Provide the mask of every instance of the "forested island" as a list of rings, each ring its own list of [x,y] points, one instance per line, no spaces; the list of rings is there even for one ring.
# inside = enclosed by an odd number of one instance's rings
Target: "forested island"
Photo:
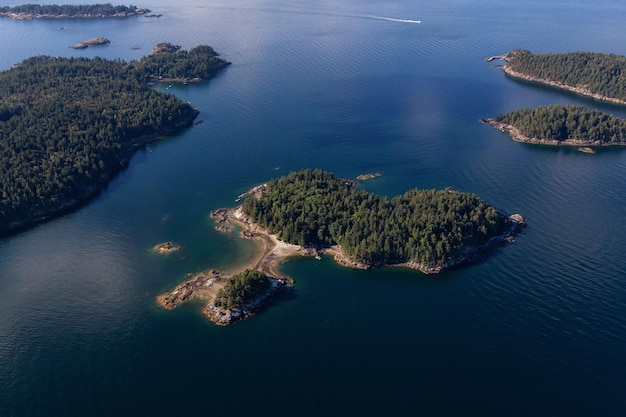
[[[188,300],[200,298],[207,302],[202,313],[216,324],[226,325],[252,314],[267,302],[275,292],[293,283],[291,278],[283,275],[279,268],[281,262],[292,255],[312,256],[319,260],[323,254],[333,255],[336,261],[346,267],[365,269],[383,266],[398,266],[416,269],[428,274],[459,266],[475,259],[496,246],[513,240],[526,224],[521,214],[506,216],[474,195],[452,190],[411,190],[403,195],[388,199],[355,188],[355,182],[336,178],[330,173],[319,170],[301,170],[253,188],[239,197],[244,200],[242,205],[228,209],[224,208],[213,211],[210,216],[216,220],[216,230],[232,232],[232,225],[239,226],[241,238],[260,240],[263,247],[260,255],[243,271],[235,275],[215,270],[201,273],[179,285],[171,291],[158,296],[157,303],[165,309],[171,309]]]
[[[311,246],[322,248],[337,245],[347,265],[365,268],[387,265],[402,265],[428,273],[434,273],[459,265],[519,232],[524,223],[520,216],[508,217],[472,194],[446,190],[411,190],[403,195],[388,199],[355,188],[352,183],[336,178],[330,173],[319,170],[302,170],[268,182],[259,197],[244,200],[242,211],[252,222],[274,234],[279,240],[302,247]]]
[[[27,4],[15,6],[4,6],[0,7],[0,16],[5,16],[17,20],[26,20],[44,18],[96,18],[127,17],[136,16],[149,13],[149,9],[132,6],[125,6],[121,5],[115,6],[109,3],[104,4],[82,5],[70,5],[66,4],[62,5],[54,4],[50,5],[32,4]]]
[[[160,93],[149,87],[149,83],[161,80],[186,79],[209,79],[230,63],[220,58],[209,46],[199,46],[188,51],[145,57],[137,61],[130,61],[40,56],[28,59],[8,70],[0,72],[0,170],[1,174],[0,215],[0,233],[12,231],[70,209],[94,195],[118,171],[125,165],[136,148],[180,128],[191,125],[198,112],[187,103],[171,95]]]
[[[510,76],[563,89],[600,100],[626,105],[626,85],[623,80],[626,75],[626,57],[619,55],[588,52],[555,53],[545,54],[534,54],[527,50],[516,50],[499,57],[491,57],[486,60],[501,59],[507,62],[501,69]]]
[[[515,141],[527,143],[548,145],[595,146],[626,145],[626,120],[621,119],[596,110],[590,110],[582,106],[549,105],[532,109],[524,109],[510,112],[491,119],[481,119],[481,121],[509,134]]]

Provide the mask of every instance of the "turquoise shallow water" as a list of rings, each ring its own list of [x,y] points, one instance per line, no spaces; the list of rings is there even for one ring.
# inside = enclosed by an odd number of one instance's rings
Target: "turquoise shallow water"
[[[128,167],[93,202],[73,213],[0,241],[0,416],[147,415],[333,415],[622,416],[626,410],[626,330],[624,237],[626,233],[626,151],[606,148],[596,154],[521,145],[476,120],[519,108],[553,103],[582,104],[626,117],[626,109],[507,79],[482,58],[522,47],[537,52],[588,50],[626,54],[622,4],[618,2],[510,2],[490,0],[478,6],[468,1],[423,2],[390,1],[367,4],[344,0],[332,4],[251,0],[238,3],[189,1],[175,5],[159,0],[148,6],[163,18],[119,21],[0,21],[0,68],[5,69],[31,55],[44,54],[137,59],[164,39],[188,48],[208,42],[234,64],[209,83],[156,87],[190,102],[201,111],[202,124],[137,152]],[[366,272],[342,269],[329,260],[293,259],[283,267],[298,283],[280,299],[250,320],[222,330],[200,318],[197,303],[169,313],[155,307],[154,297],[200,269],[231,267],[252,254],[255,244],[217,233],[207,215],[213,209],[234,204],[235,196],[262,181],[303,167],[320,167],[346,177],[377,171],[384,176],[359,185],[378,194],[395,195],[412,188],[454,188],[475,193],[507,213],[521,212],[530,224],[518,240],[475,265],[433,277],[393,268]],[[149,252],[152,245],[169,239],[184,245],[182,254],[162,258]],[[110,38],[110,46],[74,51],[66,46],[97,36]],[[422,20],[421,25],[390,20]]]

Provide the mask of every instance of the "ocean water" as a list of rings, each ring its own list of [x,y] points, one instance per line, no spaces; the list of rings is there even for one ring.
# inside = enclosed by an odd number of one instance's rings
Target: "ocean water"
[[[427,1],[325,2],[246,0],[239,2],[189,0],[175,3],[158,0],[143,5],[164,16],[157,19],[20,21],[0,19],[0,69],[4,70],[26,58],[37,54],[138,59],[164,40],[188,47],[208,43],[233,64],[211,82],[155,87],[193,103],[204,123],[139,150],[124,171],[93,201],[73,213],[0,240],[0,416],[248,415],[626,416],[626,259],[623,255],[626,232],[626,149],[602,149],[593,156],[572,149],[535,147],[517,143],[478,120],[515,109],[555,103],[587,105],[626,118],[626,109],[506,78],[483,58],[523,47],[534,52],[595,51],[626,55],[625,9],[621,1],[546,1],[462,0]],[[354,271],[336,266],[331,259],[292,259],[282,266],[297,284],[255,317],[227,328],[217,328],[200,316],[197,302],[167,313],[155,306],[154,298],[194,273],[209,268],[235,268],[254,254],[256,244],[216,232],[207,214],[215,208],[233,205],[238,194],[268,179],[305,167],[327,169],[344,178],[377,171],[384,175],[358,186],[389,197],[413,188],[453,188],[475,193],[505,212],[523,214],[530,225],[517,240],[474,265],[433,276],[397,269]],[[149,252],[152,245],[169,239],[185,246],[180,254],[164,257]],[[75,51],[67,46],[101,35],[112,44]]]

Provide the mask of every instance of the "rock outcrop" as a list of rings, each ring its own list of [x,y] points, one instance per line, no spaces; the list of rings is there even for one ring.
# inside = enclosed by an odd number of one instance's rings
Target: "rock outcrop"
[[[97,37],[99,38],[95,38],[83,41],[77,44],[70,46],[70,48],[75,49],[82,49],[95,45],[103,45],[110,44],[110,40],[107,39],[103,37]]]

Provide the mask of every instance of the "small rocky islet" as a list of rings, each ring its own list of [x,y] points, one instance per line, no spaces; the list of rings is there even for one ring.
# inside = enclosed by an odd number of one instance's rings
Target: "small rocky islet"
[[[75,49],[84,49],[90,47],[88,46],[102,45],[106,45],[111,43],[109,39],[103,37],[99,37],[80,42],[77,44],[70,46],[70,48]]]
[[[152,248],[152,250],[160,254],[169,254],[179,252],[182,250],[182,246],[170,241],[165,241],[167,242],[160,243],[156,245]]]

